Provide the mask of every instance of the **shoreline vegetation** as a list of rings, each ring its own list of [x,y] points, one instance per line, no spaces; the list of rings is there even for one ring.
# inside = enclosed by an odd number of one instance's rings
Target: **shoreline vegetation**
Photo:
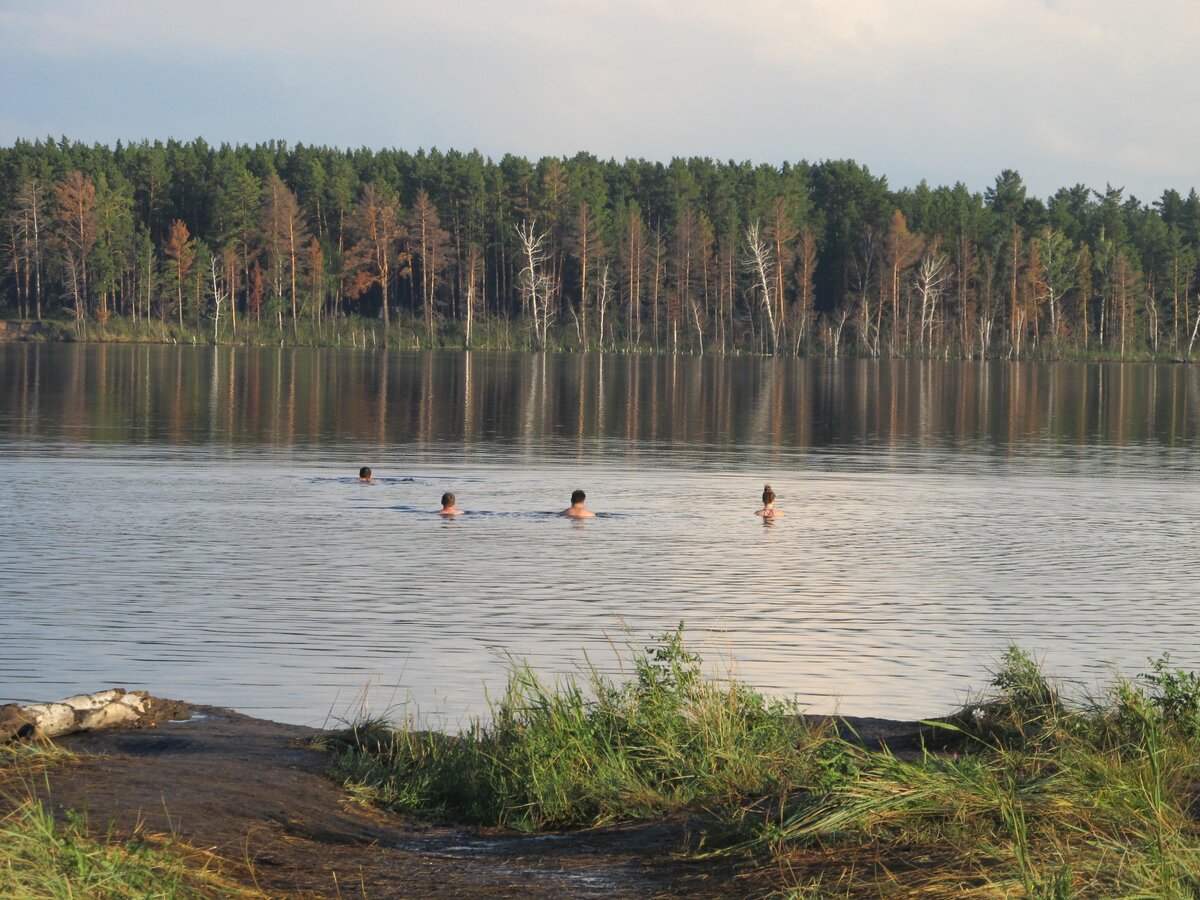
[[[1200,769],[1200,676],[1177,669],[1165,655],[1137,678],[1118,679],[1099,695],[1068,700],[1026,652],[1010,647],[984,695],[950,717],[904,726],[881,738],[851,720],[805,716],[794,703],[771,699],[734,680],[704,678],[700,660],[685,647],[682,626],[629,658],[626,679],[614,680],[593,669],[550,685],[517,663],[489,718],[456,735],[424,731],[417,722],[371,719],[316,736],[309,744],[322,752],[319,767],[378,816],[399,815],[471,829],[479,841],[513,842],[517,835],[553,832],[566,842],[618,824],[687,819],[682,841],[655,848],[657,858],[676,860],[659,887],[671,890],[681,859],[696,872],[730,876],[737,896],[841,897],[854,896],[1007,897],[1193,897],[1200,888],[1200,824],[1196,815]],[[43,806],[15,802],[0,826],[0,887],[40,896],[30,885],[61,884],[60,893],[82,892],[102,863],[110,896],[159,895],[142,878],[146,864],[173,885],[198,884],[201,896],[221,892],[191,878],[230,878],[218,859],[190,872],[199,858],[184,846],[165,859],[158,849],[111,834],[92,845],[79,818],[52,819]],[[38,764],[38,753],[7,751],[3,766]],[[65,770],[71,763],[50,757],[41,762]],[[190,895],[173,886],[164,895]]]
[[[0,150],[0,314],[24,322],[71,320],[74,337],[227,343],[302,344],[374,339],[375,345],[782,356],[980,358],[1191,358],[1200,335],[1200,194],[1169,189],[1149,203],[1112,187],[1064,186],[1047,199],[1031,196],[1018,172],[1004,169],[982,193],[959,184],[895,189],[852,159],[761,164],[700,158],[602,160],[588,153],[531,160],[509,154],[496,161],[473,151],[345,149],[277,143],[211,146],[201,139],[87,145],[64,138],[17,142]]]
[[[1118,679],[1104,695],[1068,703],[1026,652],[1010,647],[983,698],[948,718],[915,724],[917,744],[871,743],[837,720],[805,717],[789,702],[772,700],[735,681],[706,681],[698,658],[686,650],[681,628],[634,657],[632,678],[620,684],[591,670],[584,686],[573,680],[547,685],[524,666],[515,667],[490,719],[457,736],[425,732],[412,725],[367,721],[321,742],[334,754],[331,775],[368,803],[393,811],[531,832],[590,827],[686,812],[696,817],[687,853],[694,859],[734,859],[751,872],[748,892],[801,897],[913,895],[944,897],[1193,897],[1200,888],[1200,824],[1195,816],[1200,748],[1200,676],[1173,668],[1165,655],[1137,680]]]
[[[0,343],[62,343],[203,346],[425,351],[436,350],[533,353],[544,352],[569,354],[594,352],[610,354],[667,355],[650,347],[612,345],[580,347],[569,334],[550,333],[540,348],[532,334],[507,320],[495,319],[476,323],[472,346],[464,347],[461,330],[452,324],[436,328],[431,336],[419,320],[397,317],[387,331],[375,320],[346,320],[337,324],[301,325],[295,332],[244,325],[236,336],[178,326],[172,323],[110,321],[103,325],[93,320],[47,319],[40,321],[0,320]],[[1181,356],[1169,350],[1142,350],[1123,353],[1100,350],[1027,353],[1021,361],[1163,363],[1192,364],[1191,355]],[[888,358],[899,359],[965,361],[1013,361],[1008,356],[934,356],[916,352]],[[820,351],[795,358],[844,359],[877,358],[853,353],[842,353],[835,357]],[[723,355],[732,356],[755,355],[765,359],[772,356],[735,350]],[[696,356],[691,350],[682,350],[673,355]]]

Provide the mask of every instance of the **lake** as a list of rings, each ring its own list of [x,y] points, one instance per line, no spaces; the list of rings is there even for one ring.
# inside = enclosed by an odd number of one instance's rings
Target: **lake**
[[[510,659],[527,659],[548,677],[575,671],[585,658],[607,673],[622,669],[615,647],[640,646],[683,621],[689,642],[712,666],[819,712],[911,718],[943,713],[986,685],[989,670],[1012,642],[1043,658],[1048,669],[1094,685],[1118,670],[1132,675],[1165,650],[1184,667],[1200,667],[1200,368],[1178,365],[766,359],[0,343],[0,702],[46,700],[117,685],[316,726],[366,709],[455,728],[501,691]],[[579,523],[556,515],[578,486],[600,517]],[[752,514],[768,481],[787,516],[767,526]],[[446,490],[468,514],[448,521],[433,513]],[[378,482],[357,484],[358,466],[371,465]]]

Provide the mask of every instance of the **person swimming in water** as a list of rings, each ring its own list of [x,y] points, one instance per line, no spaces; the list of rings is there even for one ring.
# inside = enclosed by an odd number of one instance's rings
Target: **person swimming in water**
[[[442,508],[438,512],[439,515],[446,516],[457,516],[463,514],[464,511],[455,507],[456,497],[454,493],[446,492],[441,497]]]
[[[371,467],[364,466],[359,469],[359,481],[363,483],[372,483],[373,481]]]
[[[585,518],[594,517],[595,513],[585,508],[584,504],[587,496],[583,490],[577,489],[571,494],[571,503],[570,507],[562,511],[562,515],[574,518]]]
[[[767,519],[773,519],[778,518],[784,515],[784,511],[774,508],[776,496],[770,485],[766,483],[762,495],[763,508],[756,511],[755,515]]]

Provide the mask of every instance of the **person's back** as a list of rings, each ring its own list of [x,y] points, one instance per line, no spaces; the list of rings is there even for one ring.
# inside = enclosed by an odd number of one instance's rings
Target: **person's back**
[[[763,507],[755,512],[755,515],[767,519],[772,519],[782,517],[784,512],[774,507],[776,496],[770,485],[768,483],[764,488],[762,496]]]
[[[574,518],[585,518],[594,517],[595,513],[585,508],[586,495],[584,491],[576,489],[571,496],[571,503],[570,507],[562,511],[562,515]]]
[[[456,498],[453,493],[448,492],[443,494],[441,499],[442,507],[438,512],[441,516],[456,516],[461,515],[463,511],[455,507]]]

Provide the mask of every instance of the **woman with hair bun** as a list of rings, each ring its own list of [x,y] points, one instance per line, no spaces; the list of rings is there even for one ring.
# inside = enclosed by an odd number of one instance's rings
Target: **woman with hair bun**
[[[755,515],[759,516],[765,519],[772,519],[780,517],[784,515],[784,511],[774,508],[774,504],[776,496],[770,485],[765,484],[762,495],[763,508],[756,511]]]

